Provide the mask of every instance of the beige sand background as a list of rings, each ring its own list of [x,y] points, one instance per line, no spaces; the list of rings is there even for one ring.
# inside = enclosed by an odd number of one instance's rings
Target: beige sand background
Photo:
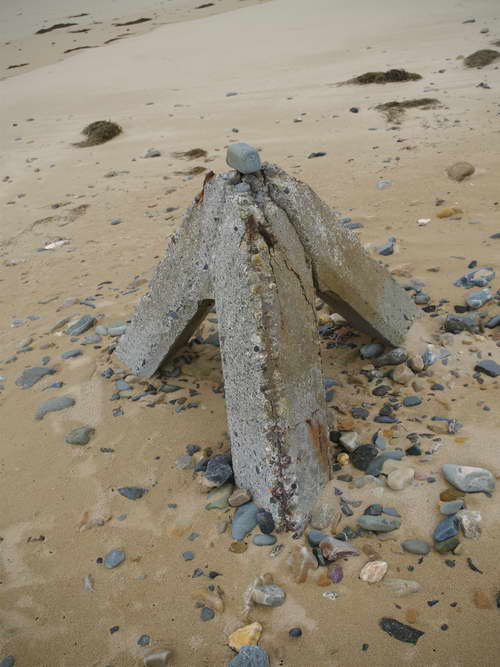
[[[361,240],[378,246],[392,235],[398,238],[397,252],[386,260],[390,268],[408,262],[411,276],[423,279],[434,304],[443,297],[462,304],[466,293],[451,285],[473,259],[499,269],[500,241],[488,237],[500,230],[499,155],[500,71],[494,64],[481,71],[465,69],[459,57],[500,39],[499,7],[492,0],[460,1],[278,0],[260,3],[223,0],[202,11],[192,1],[88,3],[3,0],[1,9],[0,264],[0,412],[0,658],[13,654],[19,667],[125,667],[142,663],[143,650],[135,642],[142,633],[152,636],[152,646],[171,648],[176,666],[225,665],[232,657],[226,635],[241,624],[242,593],[255,576],[269,570],[287,593],[287,603],[279,609],[255,608],[251,615],[264,626],[261,642],[274,666],[418,665],[456,667],[498,665],[498,536],[500,520],[497,497],[472,496],[467,505],[483,513],[483,534],[479,540],[465,540],[461,556],[431,554],[422,564],[399,548],[399,540],[414,536],[427,540],[438,520],[439,493],[446,487],[439,472],[442,462],[481,465],[500,475],[498,382],[487,378],[482,386],[470,377],[478,354],[500,357],[493,330],[483,337],[459,336],[447,345],[454,354],[448,366],[437,366],[430,381],[441,381],[447,389],[404,414],[424,418],[414,429],[425,432],[429,414],[446,414],[465,423],[459,436],[442,436],[443,445],[430,462],[412,461],[420,477],[436,475],[437,483],[418,482],[403,493],[384,489],[381,501],[400,510],[403,527],[387,541],[368,540],[388,562],[391,576],[418,580],[423,590],[410,598],[395,598],[382,583],[371,586],[357,579],[365,556],[347,561],[338,600],[329,601],[314,580],[295,585],[285,562],[292,538],[279,536],[285,547],[277,559],[250,543],[245,554],[229,553],[230,537],[215,532],[222,513],[204,511],[205,498],[189,474],[174,467],[189,442],[216,449],[225,436],[224,402],[212,389],[222,380],[217,349],[201,345],[200,358],[182,370],[188,387],[198,389],[200,408],[177,413],[167,402],[148,409],[147,400],[110,402],[113,384],[100,376],[103,368],[120,364],[89,345],[78,359],[62,361],[59,354],[78,345],[50,330],[61,319],[91,311],[77,304],[61,310],[65,298],[94,296],[104,324],[128,319],[183,212],[200,189],[203,177],[180,174],[195,165],[222,171],[226,144],[242,139],[262,149],[262,154],[312,185],[327,202],[363,225]],[[356,352],[345,346],[324,351],[325,375],[343,380],[333,404],[349,407],[374,398],[355,382],[363,365]],[[191,579],[194,567],[219,571],[227,611],[203,624],[190,593],[209,579]],[[364,71],[401,67],[423,74],[418,82],[364,87],[335,85]],[[438,97],[441,109],[409,111],[400,127],[391,126],[373,107],[379,103],[424,96]],[[84,149],[73,147],[86,123],[103,118],[121,123],[124,133],[106,145]],[[390,616],[426,631],[416,647],[395,641],[377,627],[381,616]],[[38,364],[48,354],[59,373],[24,392],[13,383],[25,367]],[[59,393],[75,396],[76,407],[35,422],[34,412],[42,401]],[[62,51],[81,45],[99,46],[127,30],[111,25],[140,17],[154,17],[110,45],[66,55]],[[82,424],[94,425],[97,433],[86,448],[65,445],[64,434]],[[445,167],[462,158],[476,166],[475,176],[459,185],[446,177]],[[414,334],[420,343],[434,341],[443,319],[425,316]],[[104,570],[95,559],[118,546],[126,550],[127,562],[115,570]],[[334,483],[353,499],[377,503],[381,492]],[[116,487],[143,484],[151,491],[134,503],[116,494]],[[34,36],[36,30],[84,12],[76,27]],[[436,197],[465,211],[458,219],[437,219]],[[192,163],[171,157],[173,152],[203,147],[209,158]],[[386,432],[392,446],[407,445],[404,429]],[[32,350],[5,364],[27,337],[33,337]],[[111,518],[103,526],[80,531],[87,518]],[[492,608],[478,609],[472,597],[482,591]],[[70,242],[49,252],[36,249],[61,238]],[[356,424],[367,440],[375,427],[371,421]],[[83,591],[83,577],[92,574],[96,592]],[[41,392],[53,380],[64,380],[64,389]],[[288,629],[301,625],[303,638],[290,640]],[[142,159],[151,146],[163,152],[160,158]],[[194,550],[196,560],[184,563],[181,552]],[[467,556],[484,572],[480,575],[467,567]],[[393,183],[382,191],[375,186],[381,177]],[[326,151],[326,157],[308,160],[311,151]],[[330,486],[324,500],[338,503]],[[418,227],[417,218],[431,218],[429,225]],[[455,568],[445,566],[445,557],[456,560]],[[187,538],[194,530],[201,536],[192,543]],[[120,404],[126,414],[111,417]],[[89,26],[88,33],[68,33]],[[29,67],[6,69],[28,61]],[[208,322],[203,335],[215,330]]]

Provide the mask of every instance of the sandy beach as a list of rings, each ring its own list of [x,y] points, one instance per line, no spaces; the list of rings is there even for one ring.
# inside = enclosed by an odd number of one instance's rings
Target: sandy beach
[[[500,148],[500,59],[481,69],[465,67],[464,57],[480,49],[500,49],[500,18],[496,2],[330,0],[221,0],[199,10],[200,1],[35,2],[6,0],[0,9],[0,423],[0,667],[133,667],[154,651],[171,650],[168,664],[181,667],[226,666],[237,654],[227,645],[230,633],[255,620],[263,626],[259,646],[267,652],[271,667],[423,666],[434,667],[488,667],[498,664],[500,492],[466,494],[466,508],[482,514],[480,537],[459,536],[460,546],[442,555],[433,548],[432,534],[440,520],[440,494],[451,488],[442,475],[443,463],[477,466],[500,476],[500,380],[474,370],[480,360],[500,361],[500,326],[455,335],[444,331],[445,318],[473,292],[453,283],[476,266],[500,270],[499,152]],[[334,326],[321,340],[324,377],[336,380],[329,402],[332,430],[356,431],[364,444],[380,429],[389,450],[408,450],[415,432],[422,451],[391,466],[414,469],[414,478],[400,491],[384,483],[390,467],[374,482],[355,484],[365,474],[350,463],[334,471],[321,499],[340,517],[332,533],[357,526],[357,519],[371,503],[397,509],[402,525],[395,532],[359,534],[353,541],[361,555],[342,560],[343,581],[326,583],[322,566],[298,584],[288,563],[290,552],[307,538],[277,533],[280,549],[256,546],[249,535],[238,553],[231,535],[232,508],[205,510],[207,500],[191,468],[179,469],[188,444],[217,453],[229,448],[215,312],[205,322],[187,351],[192,357],[169,382],[181,387],[171,394],[159,389],[166,379],[130,380],[130,390],[116,388],[130,373],[108,349],[117,339],[107,335],[83,345],[96,326],[73,340],[63,332],[83,315],[93,315],[98,326],[121,326],[130,320],[171,237],[202,186],[206,171],[224,172],[227,145],[243,140],[258,149],[261,156],[312,187],[334,209],[340,224],[360,223],[356,231],[366,249],[412,290],[429,296],[407,344],[413,349],[445,348],[449,354],[403,384],[384,378],[396,400],[418,395],[421,403],[401,407],[394,425],[373,422],[386,400],[367,377],[373,363],[360,357],[359,347],[372,341],[323,308],[318,322]],[[243,614],[245,590],[267,572],[287,594],[280,608],[255,605]],[[123,133],[106,143],[81,149],[82,128],[97,119],[118,122]],[[362,73],[395,68],[421,74],[420,80],[368,85],[344,84]],[[416,644],[400,642],[380,628],[380,619],[388,617],[424,632]],[[420,98],[436,100],[389,121],[377,105]],[[487,285],[493,297],[477,311],[484,324],[500,313],[500,279],[495,275]],[[368,560],[385,560],[389,570],[381,582],[370,584],[358,577]],[[60,396],[72,396],[74,406],[35,419],[42,402]],[[31,366],[55,370],[27,389],[15,381]],[[411,538],[427,541],[432,551],[423,557],[403,551],[400,543]],[[474,173],[458,183],[445,171],[458,160],[473,164]],[[418,582],[419,591],[399,597],[387,582],[396,578]],[[65,443],[69,431],[85,426],[94,430],[87,445]],[[127,555],[120,567],[107,569],[101,560],[115,548]],[[117,491],[128,486],[148,489],[142,497],[131,501]],[[461,423],[454,433],[432,418],[438,415]],[[396,238],[392,255],[378,255],[390,236]],[[191,160],[179,155],[198,147],[201,157]],[[215,609],[214,618],[202,620],[202,608]],[[36,34],[57,24],[76,24]],[[300,638],[288,633],[300,626]]]

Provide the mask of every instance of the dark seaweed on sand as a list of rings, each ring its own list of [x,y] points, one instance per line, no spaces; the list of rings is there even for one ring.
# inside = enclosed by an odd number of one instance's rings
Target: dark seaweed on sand
[[[173,152],[173,157],[181,159],[182,158],[191,160],[196,159],[202,158],[207,156],[207,152],[203,149],[199,148],[195,148],[187,151],[181,152]]]
[[[403,69],[392,69],[385,72],[368,72],[358,76],[348,81],[348,83],[354,83],[362,85],[375,83],[378,84],[382,84],[392,82],[399,82],[419,80],[423,77],[417,73],[408,72]]]
[[[101,120],[90,123],[81,132],[88,138],[85,140],[74,144],[75,146],[82,147],[95,146],[107,142],[122,132],[122,128],[117,124],[111,121],[105,121]]]
[[[116,27],[134,25],[146,22],[152,20],[152,18],[139,18],[139,19],[118,23],[113,23],[112,25]]]
[[[481,68],[491,63],[496,60],[500,56],[500,52],[496,51],[492,49],[481,49],[465,57],[464,62],[465,66],[472,68]]]
[[[388,102],[375,106],[376,110],[384,113],[388,122],[400,122],[404,114],[406,109],[415,108],[429,109],[434,108],[440,104],[439,100],[435,98],[417,98],[409,100],[401,101],[402,102],[394,101]]]
[[[8,69],[11,69],[23,67],[29,65],[29,63],[20,63],[22,64],[18,64],[10,65],[6,68]]]
[[[79,24],[75,23],[58,23],[46,28],[42,28],[38,30],[35,34],[44,34],[52,31],[58,29],[60,29],[73,26]]]

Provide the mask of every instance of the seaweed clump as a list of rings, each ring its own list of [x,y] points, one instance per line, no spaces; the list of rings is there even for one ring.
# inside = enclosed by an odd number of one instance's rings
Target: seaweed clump
[[[385,72],[368,72],[353,78],[348,83],[356,83],[362,85],[375,83],[377,84],[381,84],[393,82],[400,82],[420,80],[422,77],[419,73],[408,72],[403,69],[391,69]]]
[[[87,138],[83,141],[74,144],[75,146],[82,147],[95,146],[106,142],[112,139],[121,133],[122,133],[122,128],[117,124],[111,121],[105,121],[101,120],[90,123],[81,131]]]
[[[394,101],[388,102],[375,106],[376,110],[384,113],[388,122],[399,123],[404,115],[406,109],[413,108],[418,108],[427,109],[434,108],[441,103],[435,98],[416,98],[410,100],[400,101],[402,102]]]
[[[173,157],[181,159],[186,159],[190,160],[197,159],[204,157],[207,157],[207,152],[203,149],[199,148],[195,148],[187,151],[181,152],[174,152]]]
[[[464,62],[465,66],[472,68],[482,68],[496,60],[500,56],[500,52],[492,49],[481,49],[465,57]]]

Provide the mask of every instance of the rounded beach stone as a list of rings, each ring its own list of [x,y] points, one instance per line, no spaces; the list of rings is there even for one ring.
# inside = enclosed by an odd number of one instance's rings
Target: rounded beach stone
[[[106,568],[111,569],[116,567],[122,563],[125,559],[125,551],[118,549],[114,549],[108,553],[104,558],[104,564]]]
[[[410,485],[415,476],[415,472],[413,468],[403,467],[392,471],[388,476],[386,481],[388,486],[392,489],[398,491]]]
[[[369,583],[375,583],[381,581],[385,575],[388,569],[388,563],[384,561],[370,561],[364,565],[360,572],[359,577],[362,581],[365,581]]]
[[[88,444],[91,438],[94,433],[94,428],[85,426],[76,428],[66,435],[65,440],[66,443],[72,445],[78,445],[82,446]]]
[[[260,638],[262,631],[261,623],[255,622],[253,623],[239,628],[229,635],[228,640],[229,647],[238,652],[244,647],[250,645],[256,646]]]
[[[496,483],[495,478],[492,473],[485,469],[481,468],[466,466],[461,466],[453,464],[444,464],[442,467],[443,474],[447,480],[454,486],[460,490],[467,493],[484,492],[491,493],[495,488]]]
[[[259,534],[252,537],[252,542],[257,546],[271,546],[275,544],[277,540],[276,536],[272,535],[264,534]]]
[[[246,174],[253,173],[260,170],[262,165],[259,154],[255,149],[246,143],[242,142],[232,144],[228,147],[226,155],[226,161],[229,166],[241,173]]]
[[[417,592],[421,589],[421,585],[417,582],[412,580],[400,579],[391,579],[384,582],[392,591],[395,594],[399,596],[405,596]]]
[[[286,601],[286,594],[283,589],[276,585],[267,585],[263,586],[256,586],[252,595],[252,599],[255,603],[266,606],[275,607],[280,606]]]
[[[415,539],[406,539],[401,545],[404,551],[414,554],[425,555],[430,552],[430,545],[425,542],[426,541]]]
[[[475,167],[471,164],[464,161],[460,161],[448,167],[446,171],[449,177],[454,180],[458,182],[462,181],[467,177],[471,175],[475,172]]]
[[[270,663],[266,652],[258,646],[248,645],[241,647],[239,654],[228,663],[227,667],[269,667]]]

